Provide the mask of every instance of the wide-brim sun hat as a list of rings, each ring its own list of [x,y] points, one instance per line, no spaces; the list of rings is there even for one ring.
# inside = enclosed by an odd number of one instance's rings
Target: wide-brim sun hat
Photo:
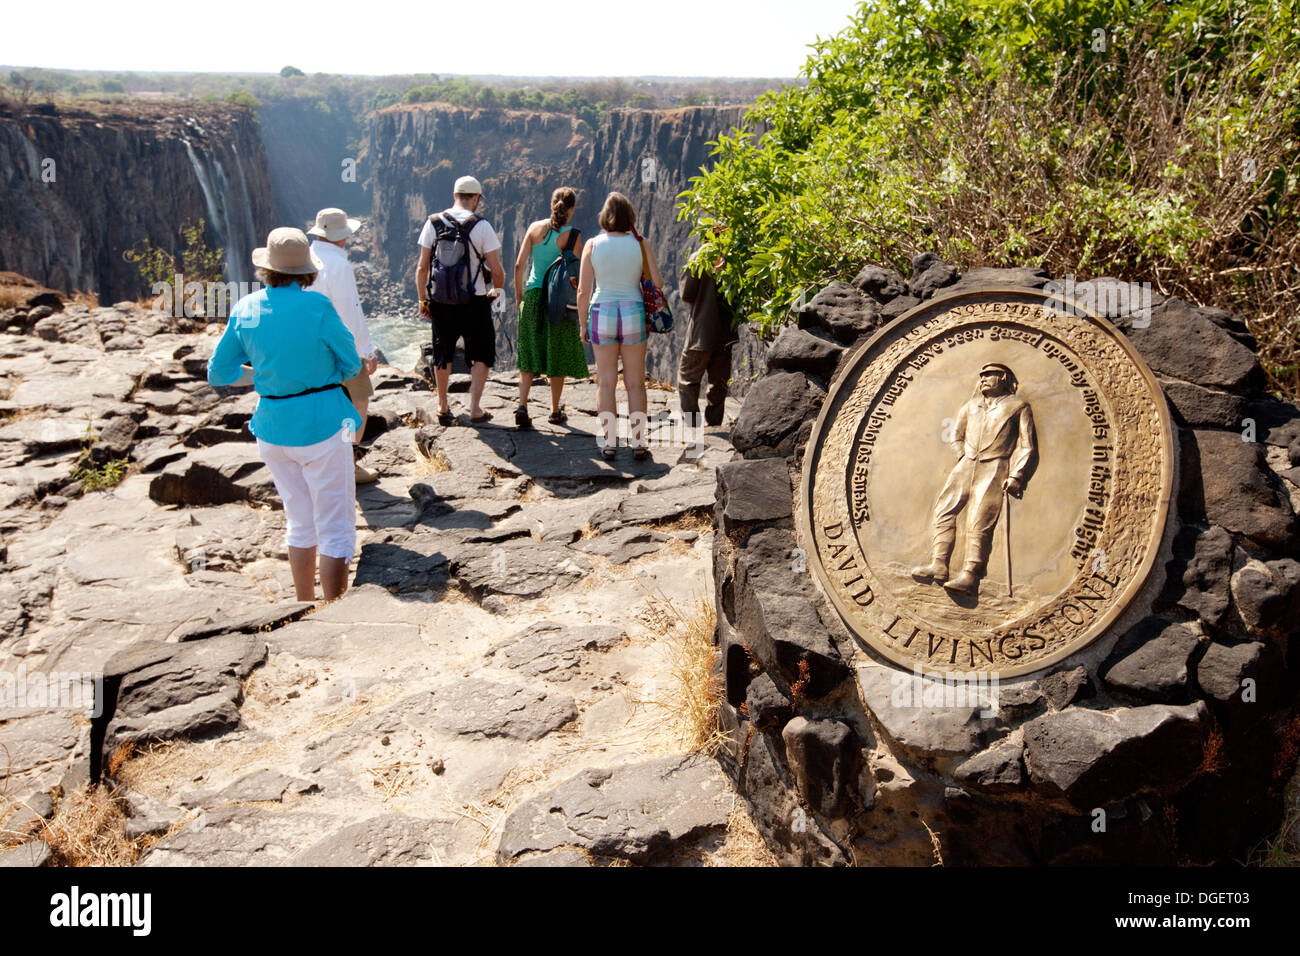
[[[357,232],[361,225],[360,220],[348,217],[343,210],[336,208],[327,208],[318,212],[313,226],[307,230],[307,235],[319,237],[332,241],[346,238]]]
[[[302,275],[320,272],[324,267],[322,262],[311,250],[307,236],[300,229],[289,227],[280,227],[271,231],[267,238],[267,245],[253,250],[251,260],[255,266],[288,275]]]

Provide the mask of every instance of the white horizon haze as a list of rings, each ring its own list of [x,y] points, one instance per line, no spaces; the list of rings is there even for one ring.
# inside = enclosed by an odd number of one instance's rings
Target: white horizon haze
[[[133,0],[113,6],[81,0],[67,0],[54,10],[39,4],[16,5],[6,13],[6,29],[0,37],[0,63],[45,69],[181,73],[275,73],[288,64],[307,72],[362,75],[433,74],[587,78],[604,77],[792,78],[800,73],[814,41],[845,29],[859,0],[811,0],[743,6],[696,0],[658,0],[652,5],[550,5],[532,0],[499,0],[481,9],[474,4],[399,4],[389,0],[305,9],[234,0],[217,7],[178,5],[172,0]],[[449,21],[469,9],[486,11],[481,26],[455,31]],[[33,38],[56,32],[58,42],[33,44]],[[40,49],[42,62],[28,62],[33,49]]]

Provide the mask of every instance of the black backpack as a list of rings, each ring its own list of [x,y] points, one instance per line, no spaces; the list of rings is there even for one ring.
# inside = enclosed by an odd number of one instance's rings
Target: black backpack
[[[469,234],[483,218],[474,213],[462,224],[447,212],[429,216],[435,232],[427,291],[430,300],[439,304],[460,305],[469,303],[475,297],[475,280],[479,273],[487,274],[486,265],[472,245]],[[479,259],[477,270],[471,265],[474,258]]]
[[[561,248],[559,257],[549,266],[544,274],[542,286],[543,294],[543,311],[551,323],[557,325],[577,319],[577,291],[580,260],[572,251],[580,234],[577,229],[570,229],[569,234],[569,244],[567,248]],[[565,241],[562,235],[559,242]]]

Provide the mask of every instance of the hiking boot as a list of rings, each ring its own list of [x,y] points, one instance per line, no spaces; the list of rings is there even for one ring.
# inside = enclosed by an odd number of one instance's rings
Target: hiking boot
[[[355,484],[363,484],[372,483],[378,480],[379,476],[378,472],[365,468],[358,463],[354,463]]]
[[[943,587],[951,591],[967,594],[974,593],[977,587],[977,578],[971,569],[963,569],[956,577],[949,581],[943,582]]]
[[[520,431],[531,430],[532,427],[526,406],[521,404],[517,408],[515,412],[515,421],[516,429]]]
[[[929,565],[916,567],[910,572],[913,579],[923,583],[931,583],[942,584],[947,580],[949,571],[946,562],[936,557]]]

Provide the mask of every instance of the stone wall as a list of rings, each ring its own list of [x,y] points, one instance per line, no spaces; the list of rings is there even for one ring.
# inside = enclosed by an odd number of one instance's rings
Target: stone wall
[[[1278,825],[1282,792],[1300,753],[1297,695],[1300,565],[1295,559],[1300,505],[1300,410],[1263,394],[1263,377],[1247,326],[1239,317],[1153,294],[1150,326],[1114,316],[1156,375],[1169,402],[1179,450],[1179,473],[1164,552],[1145,593],[1107,634],[1061,664],[1000,685],[996,710],[953,694],[936,705],[942,686],[900,673],[849,633],[810,575],[792,515],[805,445],[829,387],[853,351],[883,325],[934,295],[997,284],[1041,288],[1050,277],[1036,269],[974,269],[964,275],[929,254],[916,259],[910,279],[874,265],[821,291],[768,350],[766,373],[749,389],[732,438],[742,457],[718,468],[714,571],[729,743],[722,760],[749,801],[769,846],[788,864],[1182,864],[1240,861]]]

